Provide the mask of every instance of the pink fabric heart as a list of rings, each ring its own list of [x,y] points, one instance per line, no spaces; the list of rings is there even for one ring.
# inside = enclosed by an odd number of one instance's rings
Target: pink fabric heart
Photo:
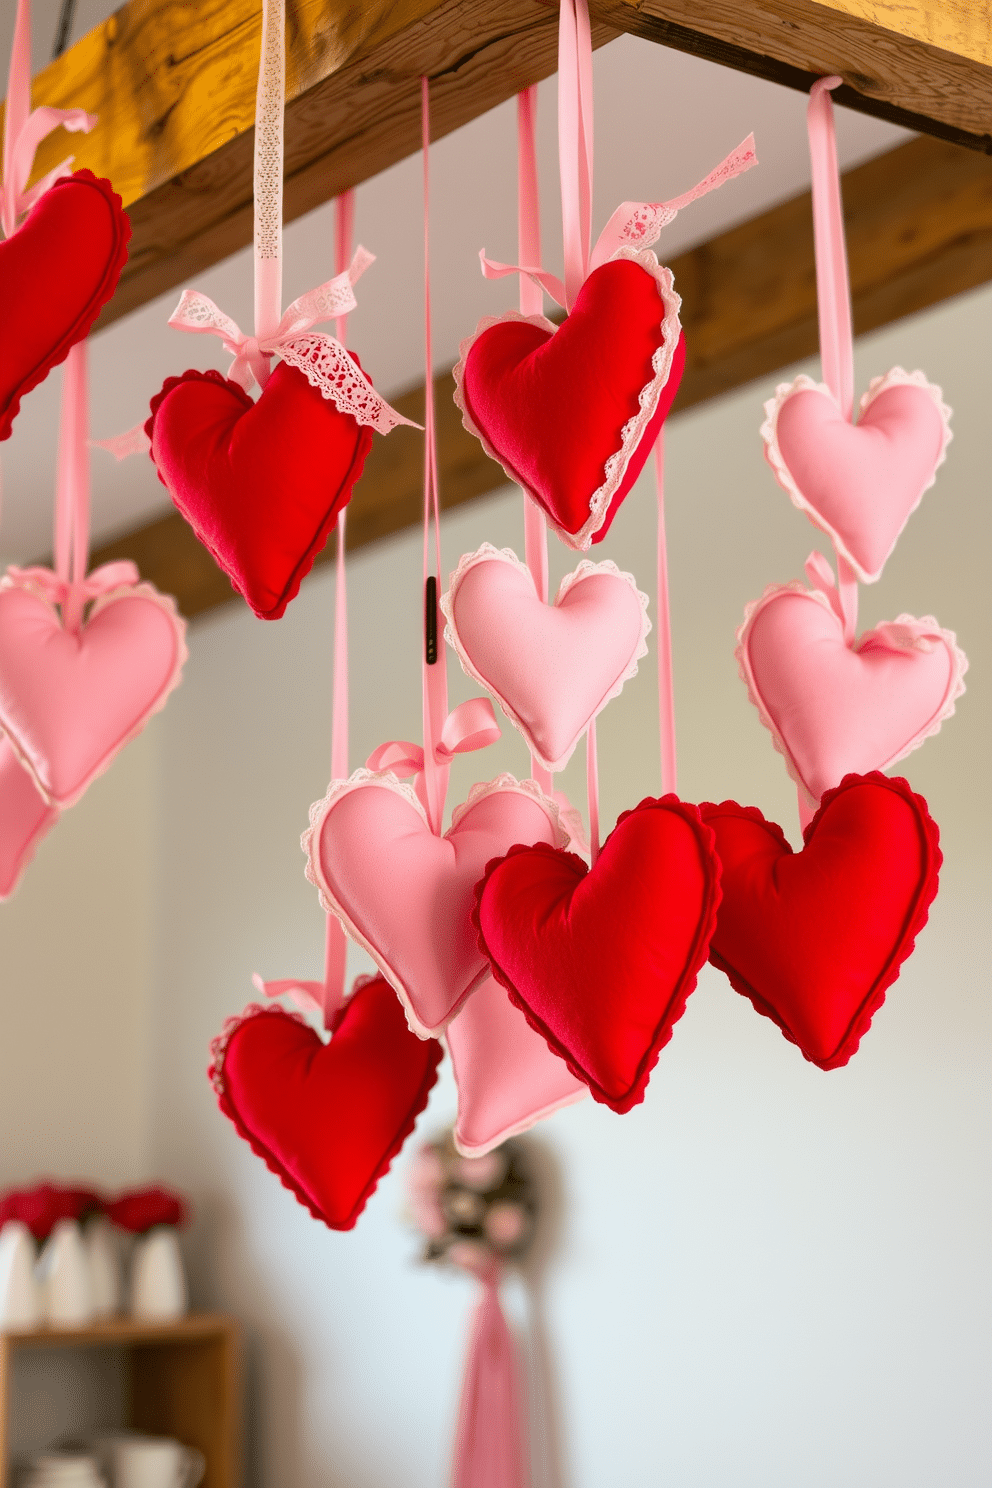
[[[883,377],[874,379],[862,400],[857,425],[848,423],[828,387],[802,375],[791,385],[782,384],[765,407],[767,417],[761,431],[767,459],[781,485],[793,501],[830,540],[864,583],[877,581],[907,521],[934,480],[951,437],[949,408],[942,401],[941,389],[929,383],[921,372],[908,373],[897,367]]]
[[[812,805],[849,773],[864,774],[890,766],[921,745],[954,712],[956,699],[963,693],[967,661],[952,632],[941,629],[932,616],[919,620],[906,614],[863,634],[852,648],[845,644],[842,621],[825,594],[796,583],[769,587],[761,599],[747,607],[736,650],[740,674],[791,775]]]
[[[359,770],[347,781],[333,781],[326,797],[311,807],[311,825],[301,841],[308,858],[307,877],[318,889],[323,908],[340,919],[347,933],[371,955],[403,1003],[410,1028],[424,1039],[442,1030],[487,972],[470,918],[475,887],[489,861],[503,855],[512,844],[544,842],[563,847],[568,839],[556,807],[532,781],[519,782],[507,774],[473,789],[467,801],[454,810],[450,829],[442,838],[431,833],[425,812],[414,790],[389,773]]]
[[[58,807],[71,806],[158,709],[178,683],[186,657],[185,626],[173,601],[147,584],[115,590],[97,600],[77,634],[64,629],[58,609],[28,584],[6,577],[0,585],[0,723],[21,763],[29,770],[46,801]]]
[[[30,774],[20,763],[7,738],[0,736],[0,901],[10,897],[16,888],[23,872],[32,859],[36,846],[58,819],[59,811],[47,803],[38,791]]]
[[[584,1098],[588,1088],[572,1075],[563,1059],[551,1051],[545,1039],[530,1027],[523,1013],[510,1002],[505,990],[488,975],[446,1029],[445,1036],[459,1096],[454,1138],[458,1151],[468,1157],[481,1157],[510,1137],[525,1131],[555,1111]]]
[[[554,772],[564,767],[591,721],[637,672],[637,663],[647,652],[647,596],[638,590],[632,575],[621,572],[613,562],[592,563],[586,560],[562,581],[553,606],[539,600],[530,572],[509,549],[499,550],[486,543],[475,553],[463,556],[440,603],[448,622],[445,637],[455,649],[467,674],[491,691],[541,764]]]

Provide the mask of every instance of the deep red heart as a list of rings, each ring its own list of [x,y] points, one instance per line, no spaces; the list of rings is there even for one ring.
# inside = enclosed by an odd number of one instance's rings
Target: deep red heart
[[[240,386],[215,371],[187,371],[179,378],[168,378],[151,403],[151,416],[145,425],[156,467],[178,510],[255,613],[263,619],[278,619],[297,593],[360,475],[372,444],[372,430],[336,408],[297,368],[279,361],[256,403]]]
[[[376,977],[360,987],[343,1006],[327,1045],[303,1018],[276,1005],[251,1005],[240,1018],[230,1020],[212,1047],[214,1058],[209,1073],[221,1106],[240,1134],[314,1217],[336,1230],[351,1229],[425,1107],[444,1051],[436,1040],[422,1041],[410,1032],[396,995],[382,977]]]
[[[804,833],[804,850],[795,854],[778,825],[766,821],[757,809],[728,802],[700,806],[704,819],[714,829],[722,866],[723,897],[709,957],[759,1012],[772,1019],[810,1062],[827,1071],[849,1062],[913,946],[937,891],[941,856],[938,830],[922,797],[914,794],[905,780],[875,773],[846,776],[839,786],[824,793],[820,808]]]
[[[720,898],[720,870],[711,830],[702,822],[697,808],[671,795],[647,800],[620,816],[591,871],[579,856],[542,845],[511,848],[506,856],[489,864],[476,892],[475,922],[493,973],[531,1024],[589,1087],[594,1099],[622,1113],[641,1102],[651,1073],[685,1006],[707,954]]]
[[[587,278],[567,319],[556,330],[517,319],[501,320],[478,333],[467,348],[458,375],[465,423],[512,478],[531,494],[563,534],[578,538],[577,547],[604,539],[619,506],[639,475],[677,392],[684,366],[685,342],[676,318],[667,333],[678,337],[666,382],[658,389],[655,410],[627,456],[626,466],[600,522],[593,527],[591,502],[607,481],[607,462],[620,456],[625,426],[641,412],[641,394],[656,380],[652,359],[664,342],[666,310],[656,277],[633,258],[605,263]]]
[[[8,240],[0,243],[0,441],[8,438],[23,396],[45,379],[47,373],[64,359],[73,345],[85,338],[103,306],[112,298],[127,257],[127,244],[131,236],[130,223],[109,181],[97,178],[87,169],[55,182],[39,200],[17,232]]]

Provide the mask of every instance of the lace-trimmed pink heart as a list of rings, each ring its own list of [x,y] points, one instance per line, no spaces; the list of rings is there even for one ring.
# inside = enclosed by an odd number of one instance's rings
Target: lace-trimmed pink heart
[[[568,836],[561,826],[558,809],[532,782],[519,782],[507,774],[473,789],[467,801],[453,812],[451,829],[442,837],[434,836],[415,792],[391,774],[358,770],[348,781],[333,781],[327,796],[310,808],[311,825],[301,841],[308,858],[307,877],[317,886],[323,908],[339,917],[347,933],[368,951],[401,999],[410,1028],[421,1037],[433,1036],[445,1027],[487,972],[471,919],[475,886],[488,864],[515,843],[565,845]]]
[[[780,485],[818,528],[826,533],[863,583],[877,581],[907,521],[934,480],[950,439],[950,410],[942,401],[941,389],[927,382],[922,373],[896,368],[873,382],[862,399],[858,424],[848,423],[828,388],[803,375],[790,385],[781,385],[765,407],[767,418],[761,430],[767,459]]]
[[[171,600],[146,584],[109,593],[96,601],[77,635],[64,631],[57,609],[30,588],[7,579],[0,586],[0,721],[20,762],[29,770],[45,800],[60,808],[74,804],[126,743],[136,736],[178,683],[187,654],[184,641],[185,625]]]
[[[12,895],[38,844],[58,819],[59,811],[47,803],[38,791],[30,774],[20,763],[7,738],[0,736],[0,901]]]
[[[919,620],[905,614],[862,635],[853,649],[845,645],[842,623],[823,594],[796,584],[770,587],[759,601],[748,607],[738,635],[737,657],[741,676],[791,775],[813,805],[849,773],[863,775],[896,763],[938,731],[943,720],[954,713],[956,699],[964,692],[963,676],[968,663],[952,632],[941,629],[932,616]]]
[[[638,591],[632,575],[621,572],[613,562],[594,564],[585,560],[563,580],[553,606],[544,604],[538,597],[530,573],[510,550],[497,550],[488,543],[462,559],[440,604],[448,621],[445,637],[455,649],[467,674],[491,691],[544,767],[556,771],[564,767],[591,721],[637,672],[637,663],[647,652],[647,596]]]
[[[551,1051],[545,1039],[531,1028],[522,1012],[511,1003],[505,990],[488,975],[448,1026],[444,1035],[452,1063],[458,1094],[458,1110],[453,1139],[459,1152],[468,1157],[481,1157],[510,1137],[523,1132],[554,1112],[581,1099],[587,1094],[587,1087],[572,1075],[563,1059]]]

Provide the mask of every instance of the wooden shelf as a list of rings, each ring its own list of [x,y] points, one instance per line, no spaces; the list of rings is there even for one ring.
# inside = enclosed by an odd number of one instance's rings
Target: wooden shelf
[[[21,1351],[53,1350],[122,1349],[127,1361],[126,1412],[121,1425],[153,1434],[171,1436],[201,1451],[207,1462],[202,1488],[238,1488],[240,1477],[240,1452],[242,1369],[240,1325],[231,1317],[218,1314],[193,1314],[175,1322],[149,1322],[120,1317],[77,1328],[43,1328],[0,1332],[0,1488],[7,1488],[11,1472],[9,1408],[17,1357]]]

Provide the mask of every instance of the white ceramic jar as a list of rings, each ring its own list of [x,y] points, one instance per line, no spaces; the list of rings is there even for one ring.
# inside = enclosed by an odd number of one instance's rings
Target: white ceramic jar
[[[131,1261],[130,1308],[132,1316],[151,1320],[170,1320],[185,1315],[188,1305],[187,1287],[177,1233],[173,1226],[158,1226],[137,1239]]]

